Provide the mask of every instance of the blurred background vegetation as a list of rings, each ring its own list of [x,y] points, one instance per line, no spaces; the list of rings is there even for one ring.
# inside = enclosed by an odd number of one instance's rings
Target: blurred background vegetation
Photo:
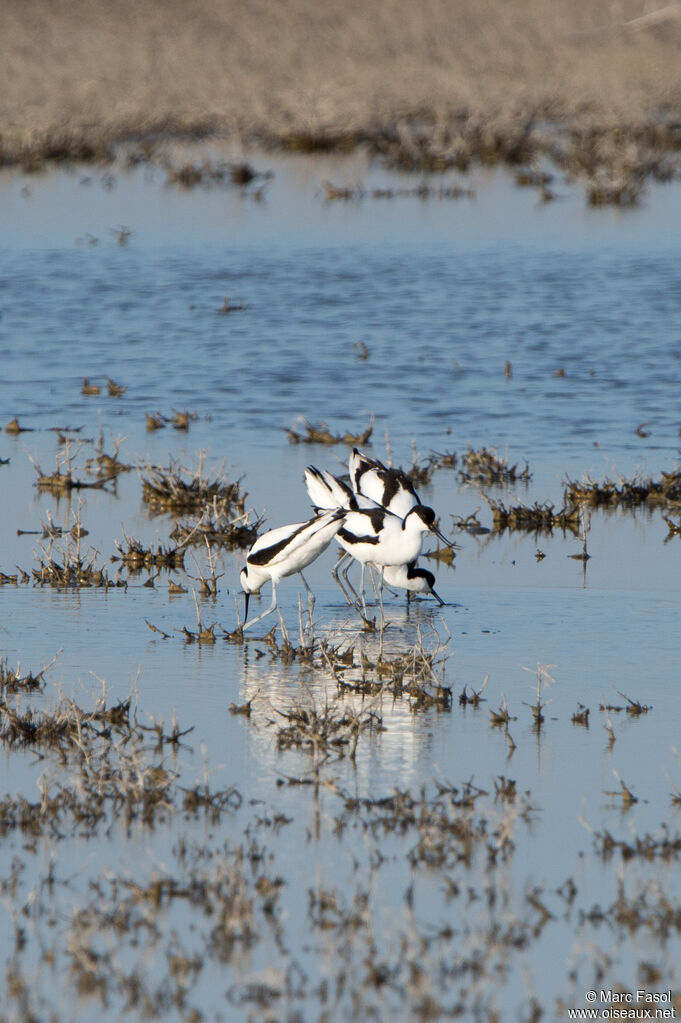
[[[402,0],[349,0],[336,4],[298,0],[3,0],[0,22],[0,161],[30,166],[35,159],[104,159],[121,139],[132,139],[151,145],[157,138],[187,134],[191,137],[225,136],[298,149],[343,149],[362,143],[418,170],[467,165],[469,159],[525,161],[541,151],[575,166],[644,167],[652,150],[669,153],[681,148],[681,2],[659,5],[641,0],[424,0],[418,5]]]

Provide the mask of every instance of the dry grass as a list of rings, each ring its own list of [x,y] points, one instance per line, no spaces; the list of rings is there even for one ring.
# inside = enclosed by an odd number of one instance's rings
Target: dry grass
[[[21,160],[28,169],[46,158],[98,159],[123,137],[149,140],[159,134],[228,135],[305,149],[345,147],[364,139],[403,165],[466,165],[471,158],[502,158],[524,162],[547,132],[534,118],[548,119],[572,129],[570,168],[587,175],[598,201],[616,201],[619,177],[641,162],[641,147],[678,148],[677,129],[649,131],[663,113],[669,117],[681,101],[681,7],[630,0],[608,6],[593,0],[528,0],[505,3],[500,0],[427,0],[421,5],[385,0],[368,5],[352,0],[342,5],[314,4],[309,0],[240,4],[230,0],[60,0],[8,0],[3,5],[3,58],[0,62],[0,160]],[[595,172],[604,166],[610,171],[602,181]]]
[[[204,457],[200,454],[198,468],[194,471],[175,464],[166,469],[151,466],[145,470],[148,475],[142,476],[142,499],[156,513],[166,512],[177,515],[196,514],[200,515],[205,509],[219,509],[223,515],[230,511],[234,511],[241,516],[245,514],[245,494],[240,493],[239,480],[230,483],[222,472],[212,480],[204,474]]]

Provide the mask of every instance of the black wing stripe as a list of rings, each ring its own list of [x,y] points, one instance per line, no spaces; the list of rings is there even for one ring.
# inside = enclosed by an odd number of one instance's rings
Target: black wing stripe
[[[262,565],[266,565],[273,561],[298,535],[311,526],[312,522],[304,522],[293,533],[274,544],[255,552],[249,553],[246,559],[248,563],[255,566]],[[337,509],[331,514],[327,512],[330,516],[329,523],[343,518],[346,513],[345,509]]]
[[[258,566],[266,565],[273,561],[276,556],[284,550],[293,540],[297,536],[308,527],[309,523],[304,523],[300,527],[287,537],[272,545],[250,554],[247,557],[247,562],[253,565]]]
[[[378,544],[380,541],[380,537],[367,535],[365,536],[359,536],[349,532],[342,527],[336,535],[350,545],[364,543],[374,545]]]

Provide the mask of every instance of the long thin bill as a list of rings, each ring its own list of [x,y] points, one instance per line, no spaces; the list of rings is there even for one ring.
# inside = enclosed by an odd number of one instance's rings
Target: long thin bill
[[[244,625],[248,618],[248,614],[249,602],[250,594],[245,591],[244,594],[245,599],[244,604]]]
[[[461,549],[460,545],[458,545],[454,542],[445,537],[443,533],[438,529],[434,527],[431,527],[431,531],[440,539],[445,546],[450,548],[453,550]]]

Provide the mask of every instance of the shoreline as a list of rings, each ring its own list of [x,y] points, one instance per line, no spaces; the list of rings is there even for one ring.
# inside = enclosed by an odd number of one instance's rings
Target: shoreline
[[[269,150],[347,153],[360,147],[390,168],[425,173],[500,163],[530,171],[530,183],[542,188],[541,174],[547,162],[584,189],[590,204],[634,205],[648,181],[681,176],[681,8],[663,7],[655,12],[632,0],[606,10],[594,0],[580,0],[569,6],[532,0],[516,8],[496,0],[464,0],[454,8],[443,0],[431,0],[418,12],[398,0],[379,0],[369,8],[353,0],[337,11],[302,0],[285,0],[274,9],[264,4],[239,5],[233,0],[87,2],[83,0],[36,0],[30,4],[10,0],[3,12],[4,61],[0,62],[0,167],[15,166],[31,174],[52,163],[110,164],[124,144],[136,162],[152,161],[170,140],[233,141]]]

